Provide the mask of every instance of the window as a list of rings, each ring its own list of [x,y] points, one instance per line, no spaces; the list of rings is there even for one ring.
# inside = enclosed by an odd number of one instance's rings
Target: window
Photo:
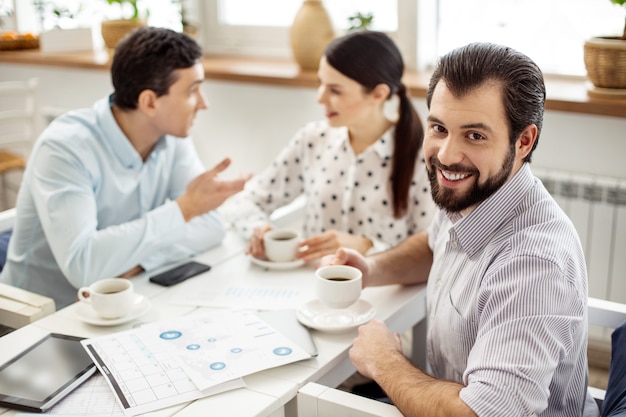
[[[98,24],[103,18],[112,19],[128,16],[132,13],[128,4],[121,6],[117,4],[108,5],[106,0],[29,0],[15,0],[15,22],[11,22],[19,31],[24,32],[28,31],[38,33],[58,27],[64,29],[69,29],[79,27],[91,27]],[[139,0],[138,4],[140,12],[144,13],[147,17],[148,24],[155,26],[171,28],[177,30],[181,30],[180,5],[177,0]],[[0,0],[0,6],[4,5],[9,0]],[[6,5],[7,9],[11,9],[10,5]]]
[[[585,39],[595,36],[606,35],[622,35],[626,8],[612,4],[610,0],[476,0],[470,2],[463,0],[439,0],[438,53],[443,54],[454,48],[473,41],[490,41],[508,45],[531,57],[545,73],[549,73],[582,76],[586,75],[583,57],[583,47]]]
[[[208,53],[241,54],[263,56],[277,56],[286,57],[290,56],[289,45],[289,28],[303,0],[301,0],[212,0],[199,3],[206,9],[202,11],[207,23],[201,26],[204,32],[200,39]],[[391,33],[400,40],[404,37],[397,18],[399,2],[384,0],[326,0],[324,4],[338,33],[346,30],[349,25],[348,17],[358,12],[374,14],[372,29]],[[404,53],[411,53],[408,48]]]
[[[324,4],[339,31],[347,28],[347,16],[357,11],[374,13],[374,29],[388,31],[397,40],[408,67],[422,70],[431,68],[437,57],[458,46],[475,41],[491,41],[509,45],[532,57],[546,73],[584,76],[583,45],[586,38],[598,35],[622,34],[626,10],[606,0],[398,0],[326,0]],[[225,53],[270,56],[289,56],[288,39],[288,28],[302,0],[209,0],[204,4],[205,34],[201,39],[208,53]]]

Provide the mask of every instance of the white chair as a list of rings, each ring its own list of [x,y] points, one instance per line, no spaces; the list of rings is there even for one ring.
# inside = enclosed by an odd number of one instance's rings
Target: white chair
[[[10,173],[25,169],[27,158],[31,150],[37,126],[36,105],[36,90],[38,81],[35,77],[25,81],[8,81],[0,82],[0,167],[2,200],[3,208],[8,208],[12,205],[9,196],[9,192],[16,193],[19,186],[19,178],[14,178],[11,182],[7,177]]]
[[[8,285],[0,282],[0,337],[14,329],[21,327],[48,315],[55,311],[55,303],[53,299],[48,297]],[[16,208],[11,208],[0,212],[0,234],[12,229],[14,225],[16,213]]]
[[[0,233],[7,231],[13,228],[15,220],[16,212],[15,207],[10,209],[6,210],[0,212]]]
[[[395,406],[340,390],[311,382],[303,386],[297,394],[297,416],[302,417],[401,417],[402,415]],[[589,298],[588,307],[589,324],[613,329],[626,320],[626,305],[599,299]],[[591,393],[596,400],[603,400],[605,393],[603,389],[589,387]]]
[[[626,304],[617,303],[611,301],[594,298],[589,298],[588,303],[588,320],[590,325],[594,325],[610,329],[614,329],[619,326],[622,322],[626,321]],[[593,396],[598,400],[604,400],[605,390],[590,386],[589,389]]]
[[[12,208],[1,212],[0,213],[0,262],[6,258],[5,247],[6,242],[8,242],[5,232],[8,232],[12,230],[14,225],[16,213],[16,208]],[[0,272],[3,268],[3,265],[0,265]]]

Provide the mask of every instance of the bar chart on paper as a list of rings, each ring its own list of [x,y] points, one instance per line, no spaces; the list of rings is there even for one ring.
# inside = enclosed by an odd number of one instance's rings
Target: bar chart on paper
[[[244,386],[240,377],[265,369],[309,358],[309,354],[251,312],[229,310],[189,316],[150,324],[131,330],[82,341],[86,349],[106,379],[126,415],[141,414],[209,395]]]

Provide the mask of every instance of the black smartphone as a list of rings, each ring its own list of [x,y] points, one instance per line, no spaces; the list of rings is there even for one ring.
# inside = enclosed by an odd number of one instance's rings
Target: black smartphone
[[[150,281],[157,284],[165,286],[171,286],[179,283],[189,278],[210,270],[211,267],[209,265],[193,261],[191,261],[184,264],[180,265],[149,278]]]

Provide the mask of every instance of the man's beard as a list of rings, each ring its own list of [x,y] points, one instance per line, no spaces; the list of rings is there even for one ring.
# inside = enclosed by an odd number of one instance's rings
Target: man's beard
[[[449,212],[460,212],[470,207],[477,205],[485,200],[497,191],[508,179],[514,165],[514,158],[515,154],[514,147],[511,146],[503,163],[501,170],[494,176],[488,178],[483,184],[479,184],[479,171],[474,168],[469,170],[457,164],[446,166],[442,164],[435,156],[431,157],[429,161],[432,171],[427,169],[428,176],[431,184],[431,193],[434,201],[440,208]],[[469,191],[462,195],[457,196],[455,190],[439,186],[437,178],[437,172],[439,169],[451,172],[464,173],[470,173],[475,177],[473,186]]]

